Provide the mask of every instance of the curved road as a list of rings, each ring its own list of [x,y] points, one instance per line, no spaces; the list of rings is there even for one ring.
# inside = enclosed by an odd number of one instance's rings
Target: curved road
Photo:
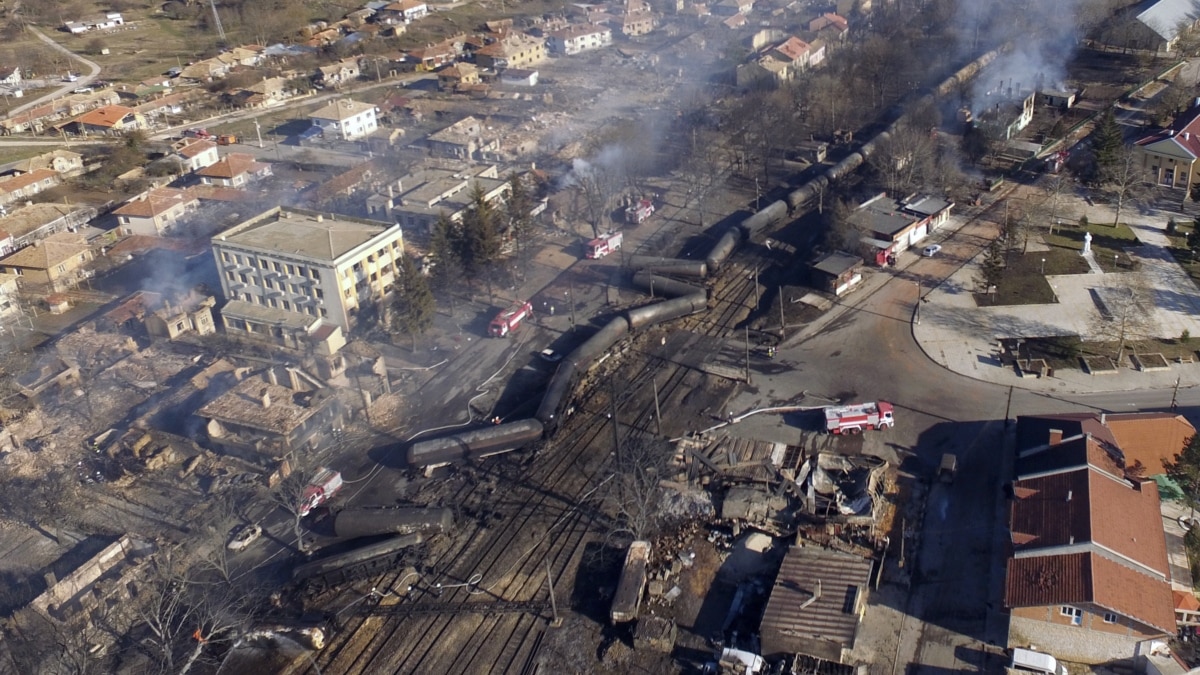
[[[69,50],[53,40],[34,27],[29,27],[30,31],[52,48],[64,54],[70,58],[85,64],[89,68],[89,73],[80,77],[76,82],[68,83],[54,91],[23,104],[9,111],[8,117],[12,117],[44,102],[65,95],[78,88],[86,86],[96,79],[102,68],[96,63],[81,56]]]

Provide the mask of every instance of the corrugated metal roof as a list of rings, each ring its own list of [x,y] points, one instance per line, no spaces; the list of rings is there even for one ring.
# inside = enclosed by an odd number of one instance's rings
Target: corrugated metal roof
[[[839,643],[847,648],[853,646],[859,618],[856,611],[868,590],[872,562],[859,556],[812,546],[794,546],[786,553],[765,610],[760,628],[764,654],[788,652],[804,654],[803,641],[817,639]]]

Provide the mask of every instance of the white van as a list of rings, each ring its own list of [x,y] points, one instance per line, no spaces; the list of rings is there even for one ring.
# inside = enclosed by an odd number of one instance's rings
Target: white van
[[[1010,668],[1014,670],[1041,673],[1049,675],[1067,675],[1067,669],[1051,655],[1025,649],[1015,648],[1013,652]]]

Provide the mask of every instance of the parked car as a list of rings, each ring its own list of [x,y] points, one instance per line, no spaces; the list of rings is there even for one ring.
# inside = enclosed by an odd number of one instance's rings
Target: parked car
[[[540,358],[548,363],[557,363],[562,360],[563,354],[557,352],[552,349],[548,348],[543,350],[538,354]]]
[[[227,548],[232,551],[241,551],[247,547],[262,535],[262,529],[260,525],[254,523],[241,526],[233,530],[231,539],[227,545]]]
[[[933,257],[943,248],[939,245],[934,244],[926,247],[923,250],[923,256],[928,257]]]

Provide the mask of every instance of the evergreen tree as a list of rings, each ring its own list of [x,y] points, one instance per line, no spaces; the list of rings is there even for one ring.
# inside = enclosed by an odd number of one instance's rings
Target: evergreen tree
[[[979,280],[984,287],[985,292],[992,287],[1000,284],[1006,272],[1005,259],[1005,248],[997,238],[990,242],[984,254],[984,258],[981,262],[979,272]]]
[[[529,247],[529,239],[532,235],[533,221],[531,213],[533,206],[533,198],[526,181],[514,172],[509,177],[510,192],[506,206],[506,215],[508,220],[509,232],[515,243],[522,271],[528,262],[526,254]]]
[[[415,351],[417,337],[423,334],[432,326],[436,304],[427,280],[418,270],[410,257],[404,254],[399,261],[399,288],[394,292],[392,302],[391,327],[393,333],[401,333],[409,335],[413,342],[413,350]]]
[[[1102,171],[1107,170],[1116,163],[1120,152],[1124,144],[1124,140],[1122,131],[1111,108],[1102,115],[1092,134],[1093,151],[1096,167]]]
[[[1200,500],[1200,436],[1193,435],[1189,440],[1181,452],[1176,455],[1174,461],[1164,462],[1167,477],[1181,488],[1185,503],[1190,507],[1194,518],[1197,504]]]
[[[483,276],[491,293],[492,280],[491,275],[493,264],[499,260],[501,252],[501,238],[498,226],[498,214],[495,208],[487,202],[483,188],[476,182],[471,189],[469,208],[463,217],[462,228],[463,244],[462,248],[464,267],[467,276],[473,279]]]

